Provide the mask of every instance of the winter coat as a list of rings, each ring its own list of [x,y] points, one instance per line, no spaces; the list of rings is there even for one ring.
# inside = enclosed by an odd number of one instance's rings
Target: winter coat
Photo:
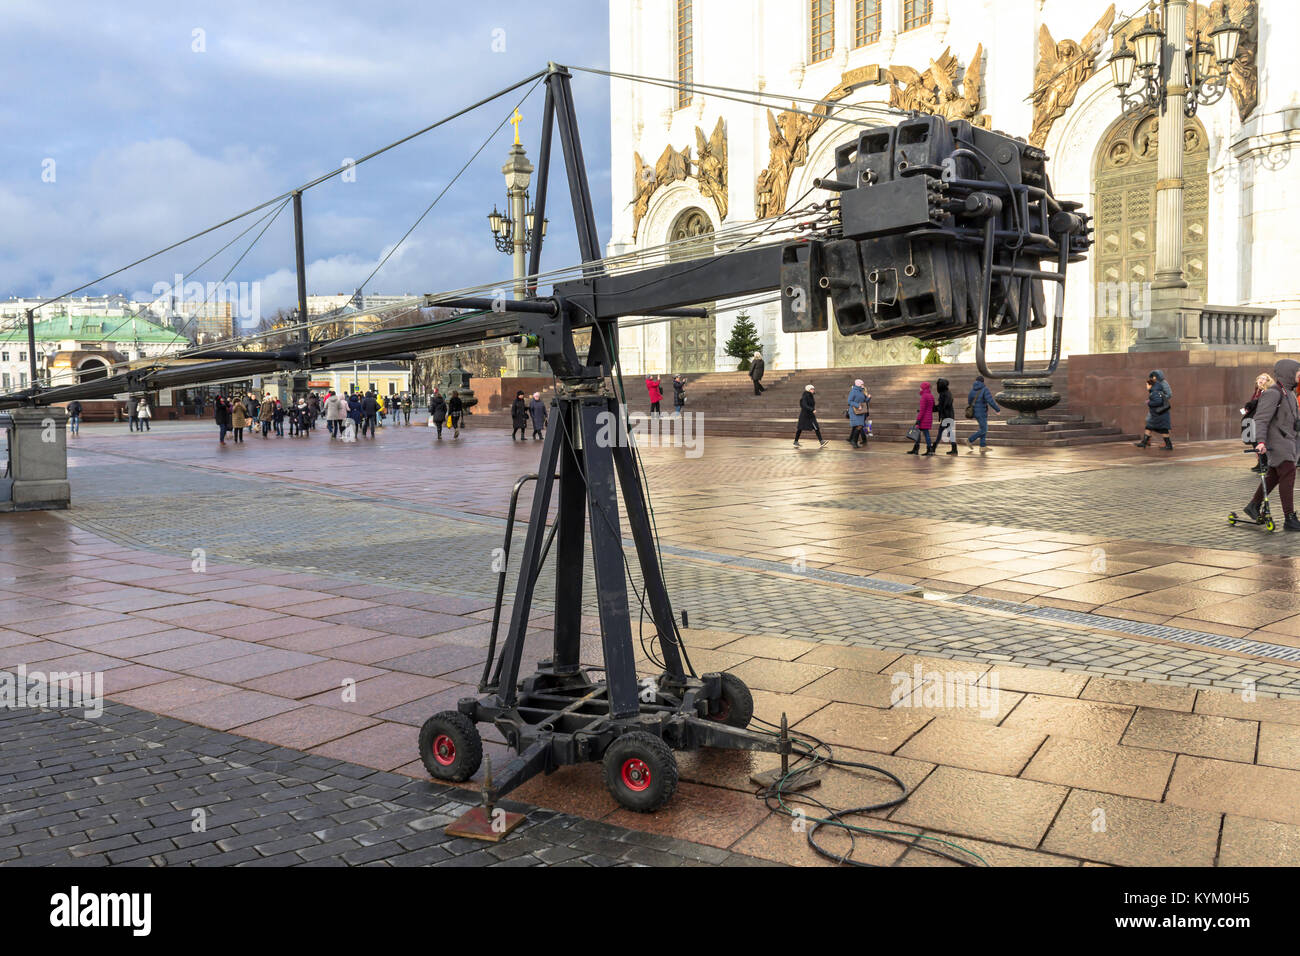
[[[439,393],[433,396],[430,402],[429,409],[430,417],[436,421],[445,419],[448,410],[446,398]]]
[[[548,416],[547,408],[544,402],[539,399],[531,399],[529,405],[529,411],[531,415],[532,422],[534,430],[540,430],[547,424]]]
[[[529,415],[527,405],[522,397],[516,397],[511,406],[511,414],[512,422],[515,428],[524,428],[528,425]]]
[[[331,395],[324,403],[324,411],[327,421],[337,421],[342,420],[345,416],[345,404],[343,399],[337,395]]]
[[[758,382],[762,379],[764,372],[765,364],[763,359],[759,358],[753,360],[751,364],[749,373],[752,380]]]
[[[147,403],[143,401],[140,401],[137,406],[136,412],[138,420],[146,420],[151,419],[152,415],[151,409]]]
[[[274,403],[268,400],[262,403],[259,410],[258,419],[261,422],[268,422],[272,421],[274,414]]]
[[[854,407],[868,404],[865,391],[861,386],[853,385],[848,394],[847,402],[850,424],[855,427],[865,426],[868,413],[865,409],[862,413],[855,413]]]
[[[656,403],[661,401],[662,397],[662,389],[658,379],[646,378],[646,385],[651,403]]]
[[[362,419],[362,403],[360,398],[355,395],[350,395],[347,400],[348,408],[347,417],[355,422],[359,425]]]
[[[373,394],[367,394],[360,402],[360,407],[362,415],[369,417],[373,417],[377,415],[379,410],[379,404]]]
[[[955,411],[953,397],[946,380],[940,379],[937,384],[937,397],[934,415],[941,423],[946,420],[955,420]]]
[[[1300,444],[1297,440],[1297,434],[1300,429],[1300,409],[1297,405],[1296,388],[1296,373],[1300,366],[1295,360],[1283,359],[1277,362],[1274,368],[1275,385],[1265,390],[1259,398],[1254,418],[1257,440],[1265,443],[1269,466],[1274,467],[1287,461],[1296,462],[1300,457]]]
[[[968,397],[968,404],[972,406],[976,418],[986,417],[990,408],[994,411],[1001,412],[1000,408],[996,403],[993,395],[985,382],[977,380],[971,387]]]
[[[223,401],[219,401],[214,404],[214,421],[219,425],[224,425],[230,428],[232,418],[231,409],[228,403]]]
[[[285,408],[281,403],[277,402],[272,406],[272,420],[278,423],[283,422],[285,415]]]
[[[804,391],[800,399],[800,412],[797,427],[804,430],[812,430],[816,428],[815,397],[812,392]]]
[[[935,402],[934,397],[931,393],[929,382],[923,382],[920,386],[918,411],[916,421],[916,427],[923,429],[930,429],[933,424],[933,413]]]
[[[1147,403],[1149,410],[1145,423],[1146,428],[1155,431],[1168,432],[1171,427],[1171,418],[1170,407],[1172,395],[1172,390],[1161,371],[1156,370],[1151,373],[1156,379],[1150,390]]]
[[[458,423],[462,414],[464,406],[463,400],[458,396],[453,396],[448,399],[447,404],[448,414],[450,414],[454,423]]]
[[[248,411],[241,400],[237,400],[232,403],[231,410],[231,426],[237,429],[246,427],[248,423]]]
[[[674,400],[674,406],[681,406],[685,404],[684,390],[686,382],[679,380],[674,380],[673,384]]]
[[[70,417],[79,417],[82,413],[82,404],[78,401],[75,400],[67,405],[67,412]]]

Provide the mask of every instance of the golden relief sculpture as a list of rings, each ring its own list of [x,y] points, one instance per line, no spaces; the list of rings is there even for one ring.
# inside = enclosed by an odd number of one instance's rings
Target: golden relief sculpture
[[[1205,22],[1212,24],[1219,22],[1225,1],[1230,19],[1245,29],[1228,80],[1228,87],[1238,108],[1239,117],[1243,122],[1258,106],[1258,75],[1257,58],[1259,34],[1258,5],[1257,0],[1219,0],[1211,5],[1210,12],[1211,19]]]
[[[756,218],[767,218],[785,212],[793,170],[806,164],[810,140],[825,122],[833,105],[863,86],[884,85],[890,88],[890,105],[899,109],[939,115],[951,120],[963,119],[987,129],[990,125],[990,117],[980,113],[983,51],[980,44],[961,79],[962,91],[957,90],[959,67],[949,48],[923,72],[904,65],[893,65],[887,68],[876,65],[863,66],[843,73],[840,82],[812,110],[800,112],[795,105],[778,115],[768,112],[770,162],[759,174],[755,184]]]
[[[1042,148],[1053,125],[1073,104],[1081,86],[1097,72],[1097,61],[1116,17],[1116,8],[1113,3],[1080,43],[1069,39],[1055,42],[1046,23],[1040,26],[1038,46],[1038,62],[1035,70],[1033,99],[1034,115],[1029,141],[1032,145]]]
[[[988,117],[979,115],[983,49],[979,45],[962,78],[962,92],[956,90],[959,70],[957,60],[949,48],[922,73],[909,66],[892,65],[887,72],[887,82],[890,87],[890,105],[901,110],[927,113],[942,116],[949,120],[966,120],[978,126],[988,126]]]
[[[1229,18],[1244,29],[1228,80],[1228,89],[1236,103],[1240,120],[1244,122],[1258,106],[1258,73],[1257,60],[1259,35],[1258,0],[1214,0],[1209,7],[1198,3],[1190,3],[1187,15],[1187,40],[1191,40],[1198,28],[1204,41],[1208,42],[1208,32],[1220,21],[1225,4]],[[1114,30],[1113,48],[1118,48],[1122,38],[1129,39],[1143,24],[1146,15],[1138,15]]]
[[[639,152],[634,152],[635,176],[633,194],[633,240],[637,237],[640,223],[648,211],[651,198],[660,187],[695,177],[701,193],[712,198],[718,209],[720,219],[725,219],[728,212],[727,179],[727,145],[723,120],[720,116],[711,135],[707,140],[699,126],[695,130],[699,159],[692,162],[690,145],[678,150],[669,144],[653,166],[645,163]]]

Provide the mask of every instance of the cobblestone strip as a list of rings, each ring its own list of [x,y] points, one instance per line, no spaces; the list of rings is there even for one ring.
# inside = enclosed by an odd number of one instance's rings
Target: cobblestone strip
[[[719,849],[505,801],[503,808],[527,814],[525,822],[500,844],[446,836],[442,829],[477,801],[473,793],[284,748],[109,702],[100,718],[91,721],[70,710],[0,710],[0,865],[391,866],[766,866],[775,864]]]

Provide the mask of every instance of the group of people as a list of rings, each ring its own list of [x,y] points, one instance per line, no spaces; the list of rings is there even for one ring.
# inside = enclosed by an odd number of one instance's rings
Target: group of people
[[[650,404],[650,414],[653,418],[661,415],[661,404],[663,397],[663,388],[659,375],[655,375],[646,377],[645,382]],[[674,415],[680,417],[687,400],[685,392],[687,381],[683,375],[674,375],[672,383],[673,395]]]
[[[1300,363],[1292,359],[1281,359],[1275,364],[1272,374],[1263,372],[1256,378],[1256,389],[1249,402],[1242,408],[1243,426],[1248,420],[1253,426],[1249,433],[1254,438],[1254,449],[1258,457],[1255,470],[1263,469],[1264,479],[1244,511],[1253,520],[1258,520],[1265,493],[1278,489],[1285,518],[1284,531],[1300,531],[1300,521],[1294,509],[1294,492],[1297,464],[1300,459],[1300,407],[1297,403],[1297,389],[1300,385]]]
[[[383,426],[384,419],[390,419],[394,425],[409,424],[412,400],[409,394],[398,396],[378,396],[373,389],[364,393],[338,394],[331,388],[323,399],[319,393],[312,392],[286,402],[274,395],[259,396],[254,392],[233,396],[217,395],[213,401],[213,416],[219,430],[219,443],[225,445],[228,433],[234,443],[243,443],[245,430],[260,431],[262,438],[284,437],[286,421],[289,437],[309,437],[321,416],[325,418],[331,439],[344,439],[346,421],[350,420],[360,435],[374,437],[375,429]],[[148,421],[146,416],[143,420],[147,429]]]
[[[548,421],[547,407],[541,398],[541,392],[533,392],[531,398],[525,399],[524,391],[517,391],[511,408],[512,430],[512,440],[526,441],[526,431],[531,422],[533,440],[541,440]]]
[[[920,383],[917,416],[909,435],[915,442],[908,454],[920,454],[920,443],[923,438],[926,446],[925,456],[933,455],[941,443],[951,444],[949,455],[958,455],[954,399],[947,379],[936,380],[934,393],[929,382]],[[850,431],[846,440],[853,448],[862,448],[873,435],[870,413],[871,394],[862,379],[856,379],[849,390],[844,416],[849,420]],[[973,453],[977,441],[980,448],[987,447],[989,410],[1002,411],[982,376],[977,376],[970,389],[967,398],[966,417],[975,420],[980,427],[965,440]],[[822,447],[828,444],[822,433],[816,414],[816,386],[808,383],[801,396],[793,446],[800,447],[800,438],[805,431],[813,431]],[[937,419],[939,428],[937,435],[930,435]]]
[[[430,417],[430,424],[437,429],[437,439],[441,441],[443,428],[447,427],[453,430],[453,438],[458,438],[462,427],[465,405],[457,390],[453,390],[448,397],[444,397],[436,386],[430,397],[428,409]]]

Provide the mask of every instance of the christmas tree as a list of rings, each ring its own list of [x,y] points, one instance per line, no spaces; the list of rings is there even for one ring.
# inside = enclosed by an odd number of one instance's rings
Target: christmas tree
[[[761,345],[756,328],[746,312],[742,311],[738,314],[729,339],[726,344],[724,350],[725,354],[739,360],[738,370],[745,371],[750,370],[750,361],[753,355],[759,351]]]

